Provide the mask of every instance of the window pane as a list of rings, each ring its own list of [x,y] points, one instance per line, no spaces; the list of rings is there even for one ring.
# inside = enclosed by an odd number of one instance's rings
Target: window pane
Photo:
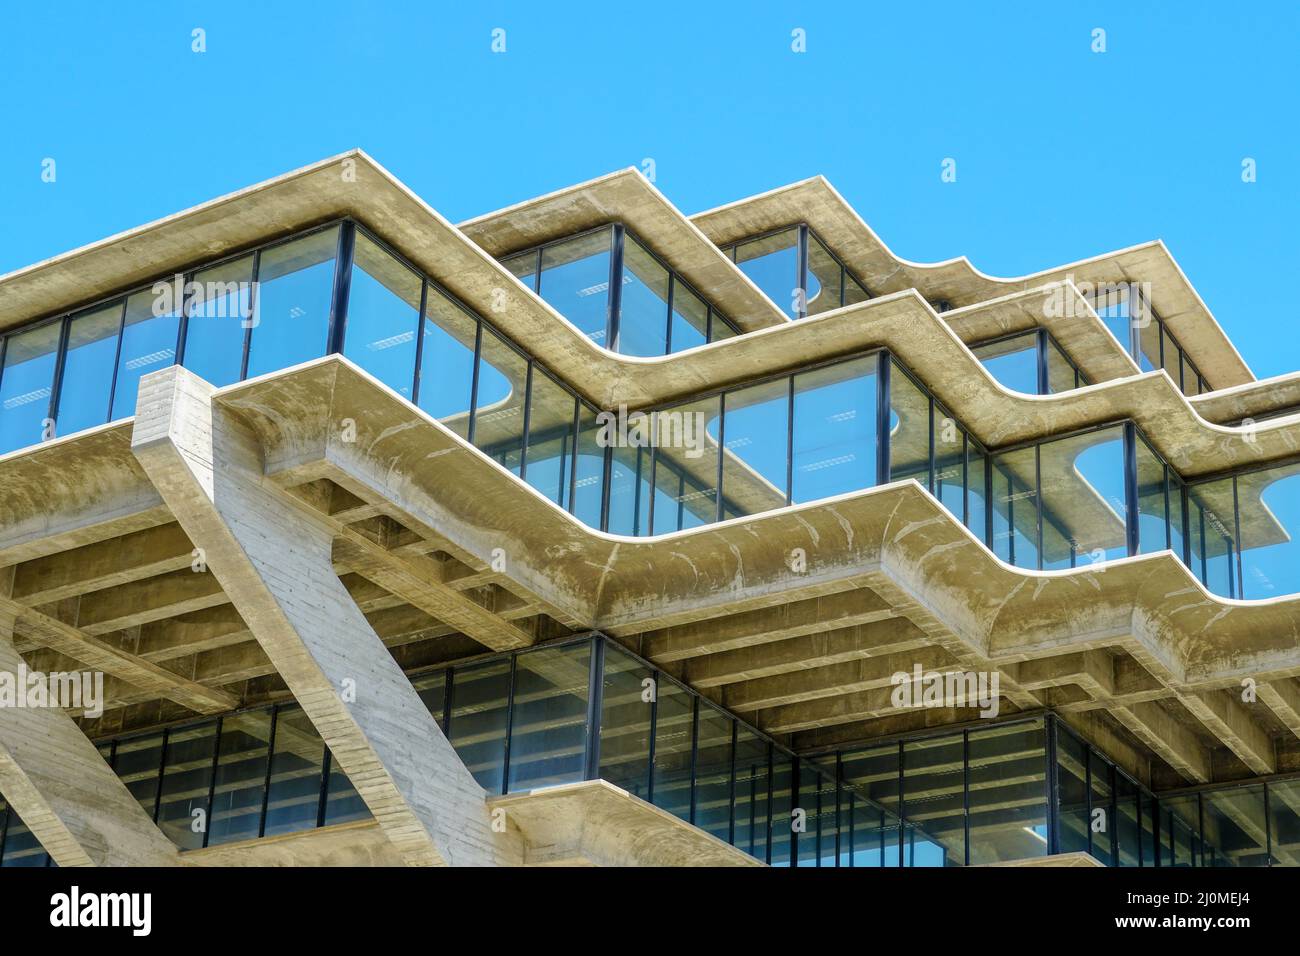
[[[967,487],[967,526],[980,540],[985,541],[987,525],[988,492],[985,473],[986,455],[978,449],[973,441],[968,440]]]
[[[650,448],[635,448],[615,447],[612,452],[609,497],[608,532],[615,534],[638,536],[649,534],[650,516],[652,452]]]
[[[975,865],[1045,856],[1048,850],[1045,734],[1042,720],[991,727],[985,730],[972,730],[969,735],[970,819],[970,864]]]
[[[1054,394],[1071,390],[1076,387],[1074,366],[1056,344],[1054,340],[1049,337],[1047,341],[1047,357],[1048,393]]]
[[[1034,447],[996,455],[992,461],[991,472],[992,488],[990,493],[993,505],[991,546],[995,554],[1004,561],[1018,567],[1038,569],[1037,478]]]
[[[730,803],[732,763],[732,731],[734,720],[707,701],[700,700],[700,706],[695,791],[696,816],[695,825],[726,843],[730,840],[731,807]]]
[[[664,679],[659,682],[653,773],[653,804],[689,822],[691,797],[690,774],[692,757],[693,697],[674,682]]]
[[[331,753],[326,802],[324,810],[323,825],[328,826],[370,818],[369,809],[356,791],[347,775]]]
[[[1063,853],[1087,851],[1089,843],[1089,829],[1090,825],[1087,784],[1087,770],[1088,750],[1078,739],[1064,730],[1058,729],[1056,750],[1057,754],[1059,851]]]
[[[736,249],[736,264],[772,301],[792,318],[798,318],[797,306],[798,266],[798,228],[791,228],[775,234],[740,244]]]
[[[558,312],[596,343],[608,348],[607,333],[612,228],[606,227],[591,233],[548,246],[542,251],[542,272],[540,278],[540,295]]]
[[[16,811],[9,807],[7,827],[3,849],[4,855],[0,865],[6,868],[15,867],[44,867],[49,865],[49,857],[36,837],[18,816]],[[0,812],[0,824],[4,823],[4,814]]]
[[[886,745],[843,755],[842,760],[843,781],[855,791],[853,798],[856,812],[851,822],[852,866],[895,867],[900,863],[898,810],[899,806],[899,749],[897,745]]]
[[[817,500],[873,486],[876,482],[877,356],[870,356],[794,376],[794,431],[792,500],[797,503]]]
[[[653,682],[652,671],[611,643],[606,643],[605,650],[600,735],[600,777],[643,799],[648,798],[651,719],[654,699],[658,689]]]
[[[535,290],[538,254],[535,249],[501,260],[501,264],[517,277],[527,287]]]
[[[510,659],[498,659],[454,669],[452,689],[452,714],[449,738],[452,746],[480,785],[492,794],[502,793],[507,708],[510,680]]]
[[[844,300],[844,306],[856,304],[868,300],[870,297],[864,287],[846,271],[845,277]]]
[[[1191,569],[1211,592],[1227,597],[1237,597],[1235,565],[1233,478],[1189,486],[1187,490],[1189,551]]]
[[[658,489],[655,522],[655,534],[695,527],[716,520],[718,449],[720,421],[718,396],[677,406],[659,413],[660,445],[657,452],[655,482]],[[670,498],[677,506],[660,507],[664,497]]]
[[[816,237],[810,234],[808,238],[808,275],[807,314],[812,315],[839,308],[842,302],[843,289],[840,263],[831,254]]]
[[[8,336],[4,357],[4,365],[0,372],[0,454],[40,442],[48,436],[46,429],[61,327],[61,322],[51,322],[34,329]]]
[[[768,773],[769,743],[742,725],[737,732],[735,760],[736,769],[735,846],[757,859],[766,860],[766,849],[768,798]]]
[[[1175,387],[1181,388],[1181,351],[1166,328],[1162,324],[1161,333],[1163,345],[1163,367],[1172,380]]]
[[[1199,799],[1197,793],[1160,799],[1161,866],[1188,867],[1204,865],[1199,828]]]
[[[1042,503],[1043,569],[1061,569],[1122,557],[1127,554],[1123,426],[1116,426],[1042,444],[1039,448],[1040,492]]]
[[[416,342],[422,283],[421,278],[382,249],[359,230],[356,235],[353,270],[350,283],[344,354],[362,368],[406,398],[410,399],[414,377]]]
[[[1243,474],[1236,479],[1241,541],[1241,580],[1240,595],[1246,599],[1264,599],[1300,592],[1300,463]]]
[[[214,800],[211,818],[209,846],[258,837],[267,765],[271,720],[271,711],[263,710],[227,716],[222,723]]]
[[[624,268],[617,350],[623,354],[638,356],[658,356],[667,352],[668,293],[669,272],[630,235],[625,235],[624,250]]]
[[[923,487],[930,488],[930,442],[931,434],[929,397],[912,381],[897,363],[892,361],[890,381],[890,482],[914,477]]]
[[[674,353],[705,344],[708,332],[708,309],[704,302],[682,282],[675,279],[673,284],[672,301],[673,307],[671,325],[671,351]],[[719,318],[716,323],[722,328],[722,323]]]
[[[306,714],[295,704],[278,709],[274,731],[274,748],[265,832],[269,836],[314,828],[317,824],[325,746]]]
[[[1182,372],[1181,370],[1182,390],[1185,395],[1191,397],[1198,395],[1204,390],[1201,386],[1199,374],[1184,353],[1181,357]]]
[[[524,653],[517,655],[510,747],[509,791],[513,792],[583,780],[590,671],[590,643],[582,643]]]
[[[1269,792],[1270,830],[1274,864],[1296,865],[1300,862],[1297,858],[1297,848],[1300,844],[1300,780],[1269,782],[1268,787]]]
[[[1170,519],[1169,527],[1170,535],[1170,546],[1176,556],[1185,561],[1189,560],[1186,556],[1185,550],[1187,541],[1187,536],[1183,511],[1184,484],[1171,467],[1167,472]]]
[[[593,528],[600,528],[602,500],[604,485],[604,456],[605,450],[600,441],[602,425],[597,421],[597,413],[591,406],[579,401],[579,429],[572,511],[579,520]]]
[[[709,330],[710,342],[717,342],[732,338],[738,334],[725,317],[715,310],[711,310]]]
[[[1149,553],[1164,550],[1168,547],[1166,539],[1168,527],[1166,508],[1166,492],[1165,467],[1150,448],[1142,436],[1138,435],[1135,442],[1139,520],[1139,553]]]
[[[220,387],[239,381],[241,373],[246,330],[252,306],[252,282],[253,256],[249,255],[194,274],[191,286],[192,294],[187,303],[187,322],[184,349],[184,366],[212,385]]]
[[[753,514],[782,507],[786,504],[790,383],[787,377],[765,383],[728,392],[725,399],[725,420],[723,432],[726,451],[724,458],[723,493],[728,510],[737,514]]]
[[[965,844],[964,829],[964,772],[962,735],[960,733],[905,744],[903,757],[904,775],[904,817],[908,826],[904,860],[908,866],[943,866],[964,865]]]
[[[195,726],[174,728],[168,733],[166,758],[162,781],[162,792],[157,821],[159,827],[169,839],[183,849],[197,849],[203,846],[203,831],[207,826],[206,819],[217,726],[216,720]]]
[[[960,523],[964,519],[964,473],[966,433],[937,403],[935,409],[935,495]]]
[[[154,310],[160,299],[152,290],[131,295],[126,301],[126,313],[117,372],[112,418],[117,419],[133,415],[136,407],[139,379],[145,375],[174,364],[179,326],[179,311],[174,310],[155,316]]]
[[[515,475],[519,474],[522,456],[524,405],[527,383],[528,364],[526,359],[491,329],[484,328],[483,333],[474,429],[474,444]]]
[[[412,679],[412,684],[420,698],[439,727],[445,733],[446,729],[444,725],[447,677],[447,670],[438,671]]]
[[[792,826],[794,821],[793,812],[794,759],[774,748],[772,762],[772,789],[770,831],[770,866],[791,866],[794,862],[791,858]]]
[[[261,252],[247,375],[251,377],[286,368],[322,356],[326,353],[338,238],[338,226],[269,249]]]
[[[1092,855],[1108,866],[1115,865],[1113,849],[1115,823],[1112,804],[1113,796],[1113,766],[1089,748],[1091,797],[1090,826],[1092,833]]]
[[[1102,321],[1125,352],[1131,354],[1128,290],[1126,286],[1110,287],[1104,285],[1099,287],[1095,296],[1095,309]]]
[[[1139,854],[1141,850],[1142,835],[1139,811],[1139,792],[1135,783],[1121,773],[1116,772],[1116,819],[1114,823],[1118,840],[1118,855],[1115,865],[1123,867],[1132,867],[1139,866]]]
[[[526,479],[528,483],[562,508],[568,509],[573,455],[575,408],[576,397],[563,388],[543,370],[535,364],[532,377],[526,469]]]
[[[464,439],[468,436],[477,320],[429,284],[423,330],[419,400],[419,407]]]
[[[115,772],[152,820],[154,816],[162,754],[162,733],[119,741],[114,764]]]
[[[109,403],[122,309],[121,302],[108,307],[76,317],[70,323],[57,420],[58,434],[67,435],[108,421]]]
[[[1159,369],[1161,365],[1160,348],[1161,324],[1148,314],[1137,319],[1134,324],[1138,335],[1139,352],[1138,359],[1140,368],[1143,372]]]
[[[1029,332],[1022,335],[996,342],[973,347],[972,351],[994,378],[1005,387],[1011,390],[1027,394],[1039,394],[1037,332]]]

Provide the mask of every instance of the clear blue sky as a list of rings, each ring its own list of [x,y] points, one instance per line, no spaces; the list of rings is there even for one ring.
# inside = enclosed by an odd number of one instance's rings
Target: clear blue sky
[[[1300,191],[1297,187],[1300,6],[1294,3],[1067,2],[1054,4],[794,3],[410,3],[347,2],[97,3],[7,4],[0,16],[0,273],[350,148],[362,146],[453,222],[653,157],[660,189],[688,214],[818,173],[826,175],[898,254],[925,262],[965,253],[986,273],[1012,276],[1162,237],[1260,378],[1300,368],[1300,338],[1287,294],[1295,278]],[[940,182],[941,161],[957,160],[957,183]],[[1257,160],[1258,182],[1241,182],[1244,157]],[[191,52],[191,30],[206,30],[207,53]],[[494,27],[506,29],[506,54],[490,51]],[[1092,53],[1092,30],[1106,29],[1107,53]],[[807,53],[790,51],[794,28],[806,30]],[[55,158],[57,182],[41,182],[41,163]]]

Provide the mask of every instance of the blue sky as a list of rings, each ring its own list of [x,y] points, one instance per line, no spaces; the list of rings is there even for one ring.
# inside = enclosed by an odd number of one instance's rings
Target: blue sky
[[[1162,237],[1259,377],[1300,369],[1300,341],[1287,295],[1295,269],[1300,198],[1291,167],[1300,160],[1295,97],[1300,88],[1300,5],[1281,2],[1231,6],[1191,2],[1012,4],[845,3],[455,4],[261,0],[256,3],[13,4],[0,11],[0,273],[358,145],[454,221],[652,158],[658,187],[688,214],[818,173],[826,175],[896,253],[923,262],[966,253],[986,273],[1012,276]],[[192,29],[206,30],[207,53],[191,52]],[[491,52],[492,29],[506,30],[506,54]],[[941,182],[943,159],[957,160],[957,182]],[[794,28],[806,30],[807,53],[790,51]],[[1242,183],[1241,163],[1254,158],[1259,181]],[[1091,52],[1093,29],[1106,30],[1106,53]],[[41,182],[45,158],[56,160],[56,182]]]

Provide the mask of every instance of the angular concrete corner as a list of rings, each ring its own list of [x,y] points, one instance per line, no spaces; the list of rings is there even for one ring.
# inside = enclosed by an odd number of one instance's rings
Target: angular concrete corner
[[[56,708],[0,707],[0,792],[59,866],[172,866],[180,864],[178,848],[166,838],[70,716]],[[0,672],[18,673],[23,661],[12,644],[12,621],[0,617]]]
[[[212,403],[213,387],[178,366],[142,378],[131,449],[298,701],[405,862],[416,865],[505,865],[523,862],[519,832],[494,832],[483,792],[450,745],[406,677],[342,585],[332,567],[333,532],[264,479],[258,440],[230,413]]]

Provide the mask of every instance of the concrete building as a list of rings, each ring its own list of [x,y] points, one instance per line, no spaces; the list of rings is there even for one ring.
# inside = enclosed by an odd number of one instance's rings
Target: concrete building
[[[1015,279],[989,278],[964,259],[927,265],[899,259],[820,177],[689,217],[630,169],[453,226],[363,153],[350,152],[0,278],[0,679],[0,837],[0,865],[598,864],[603,865],[1293,865],[1300,855],[1300,374],[1257,382],[1160,241]]]

